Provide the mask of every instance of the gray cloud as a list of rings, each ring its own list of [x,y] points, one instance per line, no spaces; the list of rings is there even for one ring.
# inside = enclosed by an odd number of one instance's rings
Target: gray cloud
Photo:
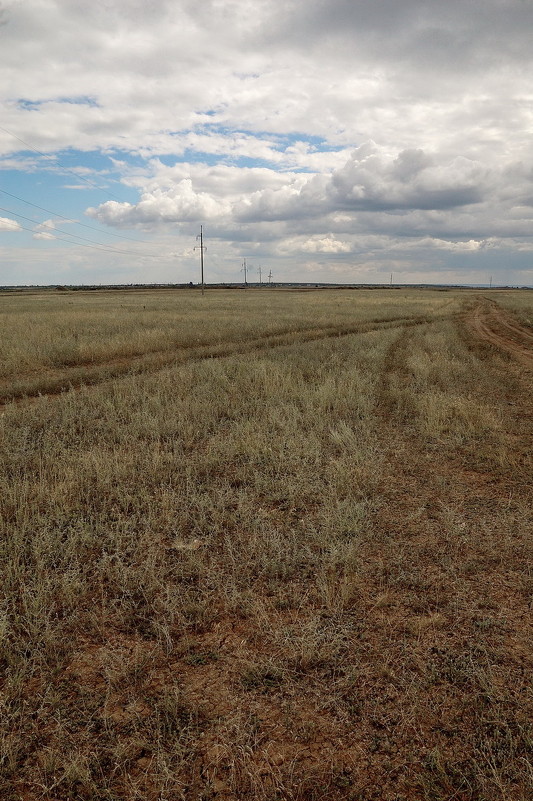
[[[420,149],[403,151],[393,157],[384,157],[375,146],[369,144],[357,150],[342,170],[333,173],[329,193],[338,208],[353,209],[364,211],[379,210],[422,209],[433,210],[453,208],[480,202],[482,198],[487,172],[481,165],[463,157],[439,160],[426,154]]]
[[[287,0],[280,11],[272,11],[266,34],[270,42],[301,46],[306,52],[314,48],[343,57],[351,50],[381,65],[390,63],[400,70],[407,64],[424,65],[435,71],[456,72],[466,64],[472,69],[478,70],[513,61],[531,60],[530,33],[533,23],[533,8],[530,3],[519,0],[475,0],[466,4],[461,0],[401,0],[373,0],[372,4],[363,0],[311,0],[304,4],[296,0]]]
[[[362,220],[361,215],[373,215],[386,230],[398,230],[398,214],[402,214],[417,233],[429,233],[443,223],[437,212],[461,212],[464,225],[464,207],[480,206],[471,211],[469,226],[476,226],[474,220],[476,213],[486,224],[495,223],[490,214],[499,215],[499,227],[505,219],[511,224],[530,217],[524,212],[518,217],[513,213],[517,199],[526,208],[528,196],[523,197],[523,187],[530,190],[530,180],[526,174],[520,183],[518,165],[508,165],[501,169],[492,169],[480,162],[462,156],[450,157],[417,149],[398,152],[369,142],[355,150],[343,166],[326,174],[279,173],[266,169],[243,169],[219,166],[213,168],[184,164],[168,169],[157,160],[151,164],[157,175],[150,179],[140,177],[148,184],[137,204],[106,203],[87,211],[90,216],[112,225],[199,222],[204,220],[243,224],[282,221],[299,221],[325,219],[326,232],[332,215],[345,211],[344,225],[352,230],[354,219]],[[498,193],[501,198],[495,209],[490,205],[498,201]]]

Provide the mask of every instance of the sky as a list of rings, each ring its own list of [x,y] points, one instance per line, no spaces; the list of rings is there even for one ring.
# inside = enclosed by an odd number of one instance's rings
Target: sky
[[[205,282],[240,282],[245,259],[248,280],[286,281],[356,283],[398,283],[533,285],[533,0],[239,0],[0,0],[0,285],[175,283],[200,281],[199,226],[203,226]]]

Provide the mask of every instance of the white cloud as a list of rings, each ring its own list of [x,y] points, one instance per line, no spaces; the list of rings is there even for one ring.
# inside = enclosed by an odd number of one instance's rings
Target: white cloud
[[[28,172],[34,172],[38,167],[38,159],[32,158],[0,158],[0,170],[12,170]]]
[[[6,8],[6,24],[0,33],[5,65],[0,91],[9,103],[4,124],[22,136],[31,131],[31,141],[39,150],[75,145],[82,149],[112,147],[180,155],[186,146],[236,154],[246,150],[251,157],[273,157],[271,135],[300,131],[352,146],[363,138],[394,142],[401,149],[418,146],[421,131],[426,142],[442,144],[454,129],[471,148],[486,146],[488,123],[491,142],[504,131],[522,131],[529,104],[517,104],[513,98],[530,95],[524,65],[531,60],[526,25],[533,20],[532,9],[517,0],[505,3],[487,0],[481,15],[461,2],[375,2],[339,0],[284,3],[282,7],[258,0],[200,4],[157,2],[141,5],[115,1],[89,8],[63,0],[34,0],[32,4],[12,3]],[[197,140],[196,125],[209,122],[226,126],[226,134]],[[20,145],[3,134],[0,143],[10,151]],[[258,142],[234,128],[259,134]],[[31,102],[20,107],[18,97]]]
[[[96,209],[92,208],[87,209],[87,215],[107,224],[119,226],[158,223],[181,223],[206,219],[213,220],[223,216],[227,206],[207,193],[195,191],[190,178],[184,178],[171,189],[164,191],[157,189],[142,194],[139,203],[135,205],[113,201],[108,201]]]
[[[325,253],[332,254],[349,253],[351,250],[350,243],[335,239],[331,234],[325,237],[315,237],[308,239],[301,244],[300,248],[303,252],[312,253]]]
[[[33,239],[38,240],[43,240],[48,241],[55,240],[56,238],[53,234],[45,232],[46,231],[41,231],[34,234],[33,235]]]
[[[10,218],[0,217],[0,231],[13,232],[22,230],[21,225],[16,221]]]
[[[53,232],[55,228],[55,224],[54,220],[50,219],[40,224],[35,227],[35,232],[33,235],[33,239],[38,240],[55,240],[56,238]]]

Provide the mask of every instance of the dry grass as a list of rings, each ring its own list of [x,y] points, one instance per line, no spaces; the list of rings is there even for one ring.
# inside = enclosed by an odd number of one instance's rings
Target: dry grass
[[[150,353],[252,339],[282,333],[343,326],[408,317],[422,318],[428,313],[433,316],[441,308],[448,308],[450,299],[445,295],[404,292],[389,293],[386,299],[371,291],[356,292],[360,302],[354,303],[354,293],[292,293],[265,289],[261,292],[249,291],[244,295],[239,290],[208,292],[204,298],[194,291],[79,292],[12,295],[8,293],[1,296],[2,338],[0,345],[1,378],[14,378],[26,371],[104,363],[114,359],[126,359]]]
[[[488,295],[488,297],[493,298],[502,306],[512,311],[515,316],[522,324],[530,329],[533,329],[533,304],[532,291],[514,290],[508,290],[504,291],[497,291]]]
[[[2,667],[0,734],[0,797],[8,799],[304,799],[525,801],[533,791],[529,619],[532,596],[530,523],[531,417],[526,415],[531,378],[476,343],[456,315],[465,297],[459,293],[270,293],[249,292],[206,296],[208,315],[195,295],[117,295],[88,302],[105,306],[94,341],[103,349],[107,322],[129,303],[132,321],[149,305],[155,329],[161,302],[161,331],[178,330],[174,345],[201,328],[206,343],[233,342],[282,330],[345,327],[355,321],[400,320],[392,327],[203,360],[124,377],[56,397],[5,406],[0,421],[1,567],[0,660]],[[82,297],[67,323],[90,344]],[[39,333],[28,340],[28,360],[38,372]],[[12,316],[36,314],[45,327],[46,311],[33,306],[38,297]],[[49,318],[57,333],[62,318],[58,298],[52,298]],[[181,301],[182,329],[170,303]],[[109,353],[116,354],[117,340],[109,333]],[[148,337],[135,346],[150,349],[155,340]]]

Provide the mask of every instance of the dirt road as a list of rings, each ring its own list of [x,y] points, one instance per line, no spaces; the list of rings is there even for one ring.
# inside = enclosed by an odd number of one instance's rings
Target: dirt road
[[[505,310],[492,300],[482,299],[468,314],[466,318],[468,325],[477,336],[503,350],[528,367],[533,367],[533,332],[522,326],[509,315]]]

